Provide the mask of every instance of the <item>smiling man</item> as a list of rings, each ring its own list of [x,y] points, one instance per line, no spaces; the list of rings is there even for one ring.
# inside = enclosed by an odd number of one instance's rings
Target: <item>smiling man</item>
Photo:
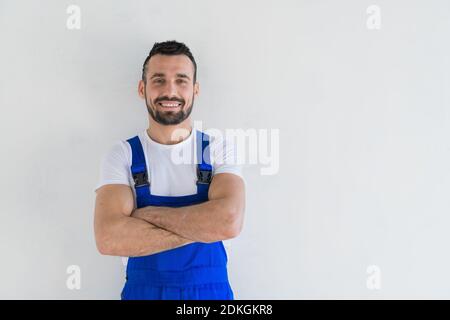
[[[235,147],[231,142],[210,136],[192,127],[190,115],[194,104],[194,99],[199,93],[196,62],[188,47],[176,41],[166,41],[154,45],[143,65],[142,79],[138,86],[138,95],[145,100],[148,112],[149,127],[130,139],[117,142],[104,157],[101,168],[100,180],[96,188],[96,197],[94,226],[97,248],[102,255],[128,256],[125,285],[122,291],[121,299],[224,299],[234,299],[234,294],[228,280],[226,251],[222,241],[236,237],[242,228],[245,205],[245,190],[241,167],[234,163]],[[174,160],[174,155],[192,155],[191,161],[180,163]]]

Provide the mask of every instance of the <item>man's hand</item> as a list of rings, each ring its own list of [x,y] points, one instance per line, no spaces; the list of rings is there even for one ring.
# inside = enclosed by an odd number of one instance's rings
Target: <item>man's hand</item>
[[[94,228],[97,247],[100,253],[107,255],[120,256],[144,256],[164,251],[194,242],[192,240],[181,237],[169,231],[165,230],[145,221],[131,216],[134,206],[133,193],[129,185],[115,184],[110,184],[101,187],[97,191],[97,195],[95,209]]]
[[[151,206],[134,210],[131,215],[134,218],[142,219],[168,231],[170,231],[182,237],[195,241],[208,243],[233,238],[237,236],[242,230],[245,207],[245,190],[244,181],[237,175],[226,173],[214,175],[211,183],[208,196],[209,200],[200,204],[176,208]]]

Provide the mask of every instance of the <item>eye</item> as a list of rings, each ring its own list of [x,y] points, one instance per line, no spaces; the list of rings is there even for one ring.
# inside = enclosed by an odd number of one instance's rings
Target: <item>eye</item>
[[[178,82],[183,84],[186,83],[187,83],[187,81],[183,79],[178,79]]]
[[[164,79],[158,78],[159,79],[155,79],[154,82],[155,83],[163,83],[164,81]]]

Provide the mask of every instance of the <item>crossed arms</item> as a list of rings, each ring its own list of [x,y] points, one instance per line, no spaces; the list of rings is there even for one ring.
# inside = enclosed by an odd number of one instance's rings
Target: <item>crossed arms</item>
[[[242,229],[245,206],[245,189],[243,180],[235,174],[221,173],[213,176],[208,193],[209,200],[200,204],[175,208],[150,206],[134,210],[134,202],[133,193],[129,185],[111,184],[103,186],[97,190],[94,219],[94,228],[97,247],[101,254],[117,256],[144,256],[164,251],[195,242],[202,242],[209,243],[236,237]]]

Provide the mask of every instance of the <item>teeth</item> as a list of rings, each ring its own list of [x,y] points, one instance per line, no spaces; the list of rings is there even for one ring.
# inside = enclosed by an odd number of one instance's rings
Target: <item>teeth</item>
[[[162,106],[167,107],[176,107],[180,105],[179,103],[161,103]]]

